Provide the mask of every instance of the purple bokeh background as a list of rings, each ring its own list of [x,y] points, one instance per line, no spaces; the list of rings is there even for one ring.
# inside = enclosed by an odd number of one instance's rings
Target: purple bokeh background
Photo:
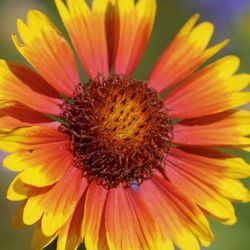
[[[202,14],[202,17],[207,19],[215,24],[217,29],[218,29],[223,33],[225,32],[225,28],[227,28],[234,23],[232,22],[237,22],[237,20],[242,14],[248,12],[246,11],[250,11],[250,0],[187,0],[182,0],[184,5]]]

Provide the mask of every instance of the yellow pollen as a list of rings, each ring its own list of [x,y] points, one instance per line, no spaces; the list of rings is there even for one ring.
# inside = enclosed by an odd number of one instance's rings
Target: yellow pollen
[[[106,118],[104,124],[105,127],[113,132],[116,139],[128,139],[135,136],[137,140],[142,139],[145,132],[145,122],[147,118],[145,113],[146,109],[143,110],[143,108],[140,104],[138,98],[134,97],[133,99],[121,96],[118,96],[116,101],[112,103],[110,108],[103,111],[106,113]]]

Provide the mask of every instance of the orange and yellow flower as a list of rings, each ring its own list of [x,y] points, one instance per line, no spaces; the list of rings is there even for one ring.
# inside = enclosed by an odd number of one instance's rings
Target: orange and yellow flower
[[[182,250],[200,250],[200,244],[207,246],[212,242],[213,236],[206,217],[210,216],[225,224],[234,224],[236,219],[232,202],[246,202],[250,200],[249,192],[238,179],[250,177],[250,167],[244,160],[222,149],[248,150],[250,146],[250,111],[237,109],[250,101],[250,93],[245,91],[250,81],[250,74],[235,74],[239,66],[239,59],[232,55],[228,55],[200,69],[203,64],[227,44],[227,40],[208,48],[214,28],[210,22],[204,22],[196,26],[199,15],[193,16],[184,26],[163,53],[145,81],[135,80],[132,75],[143,54],[152,31],[156,10],[156,0],[100,0],[93,0],[91,8],[84,0],[67,0],[67,5],[61,0],[56,0],[56,5],[82,65],[90,79],[88,83],[82,85],[72,49],[60,32],[44,14],[35,10],[29,11],[27,23],[17,20],[17,26],[21,41],[13,34],[13,40],[17,49],[36,71],[18,63],[1,60],[0,65],[0,148],[10,153],[4,160],[4,166],[17,174],[7,191],[7,199],[21,202],[12,223],[17,227],[36,224],[31,249],[42,249],[57,238],[57,249],[75,250],[84,241],[87,250],[173,250],[175,245]],[[162,100],[159,95],[165,92],[169,93]]]

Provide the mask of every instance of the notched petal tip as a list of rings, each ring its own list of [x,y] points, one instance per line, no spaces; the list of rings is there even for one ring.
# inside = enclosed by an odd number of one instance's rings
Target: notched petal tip
[[[188,35],[195,25],[199,19],[200,18],[200,14],[196,13],[198,14],[193,15],[185,24],[181,29],[178,34],[179,35]]]
[[[214,26],[212,23],[208,22],[203,22],[199,24],[190,32],[189,37],[189,43],[196,47],[197,49],[201,50],[205,50],[207,47],[213,35],[214,31]]]

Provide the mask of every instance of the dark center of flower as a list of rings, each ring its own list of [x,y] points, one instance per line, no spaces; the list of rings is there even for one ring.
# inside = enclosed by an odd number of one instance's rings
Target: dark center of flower
[[[149,178],[153,174],[155,170],[162,168],[164,156],[168,151],[171,142],[172,130],[171,121],[167,115],[166,108],[155,91],[148,88],[144,81],[131,80],[123,76],[113,76],[107,79],[99,77],[85,85],[78,86],[72,99],[65,103],[63,107],[63,118],[67,125],[61,127],[62,131],[69,134],[71,139],[70,144],[70,148],[74,156],[76,166],[82,169],[84,176],[89,180],[94,180],[107,188],[114,187],[120,183],[124,185],[131,185],[135,182],[139,184],[144,180]]]

